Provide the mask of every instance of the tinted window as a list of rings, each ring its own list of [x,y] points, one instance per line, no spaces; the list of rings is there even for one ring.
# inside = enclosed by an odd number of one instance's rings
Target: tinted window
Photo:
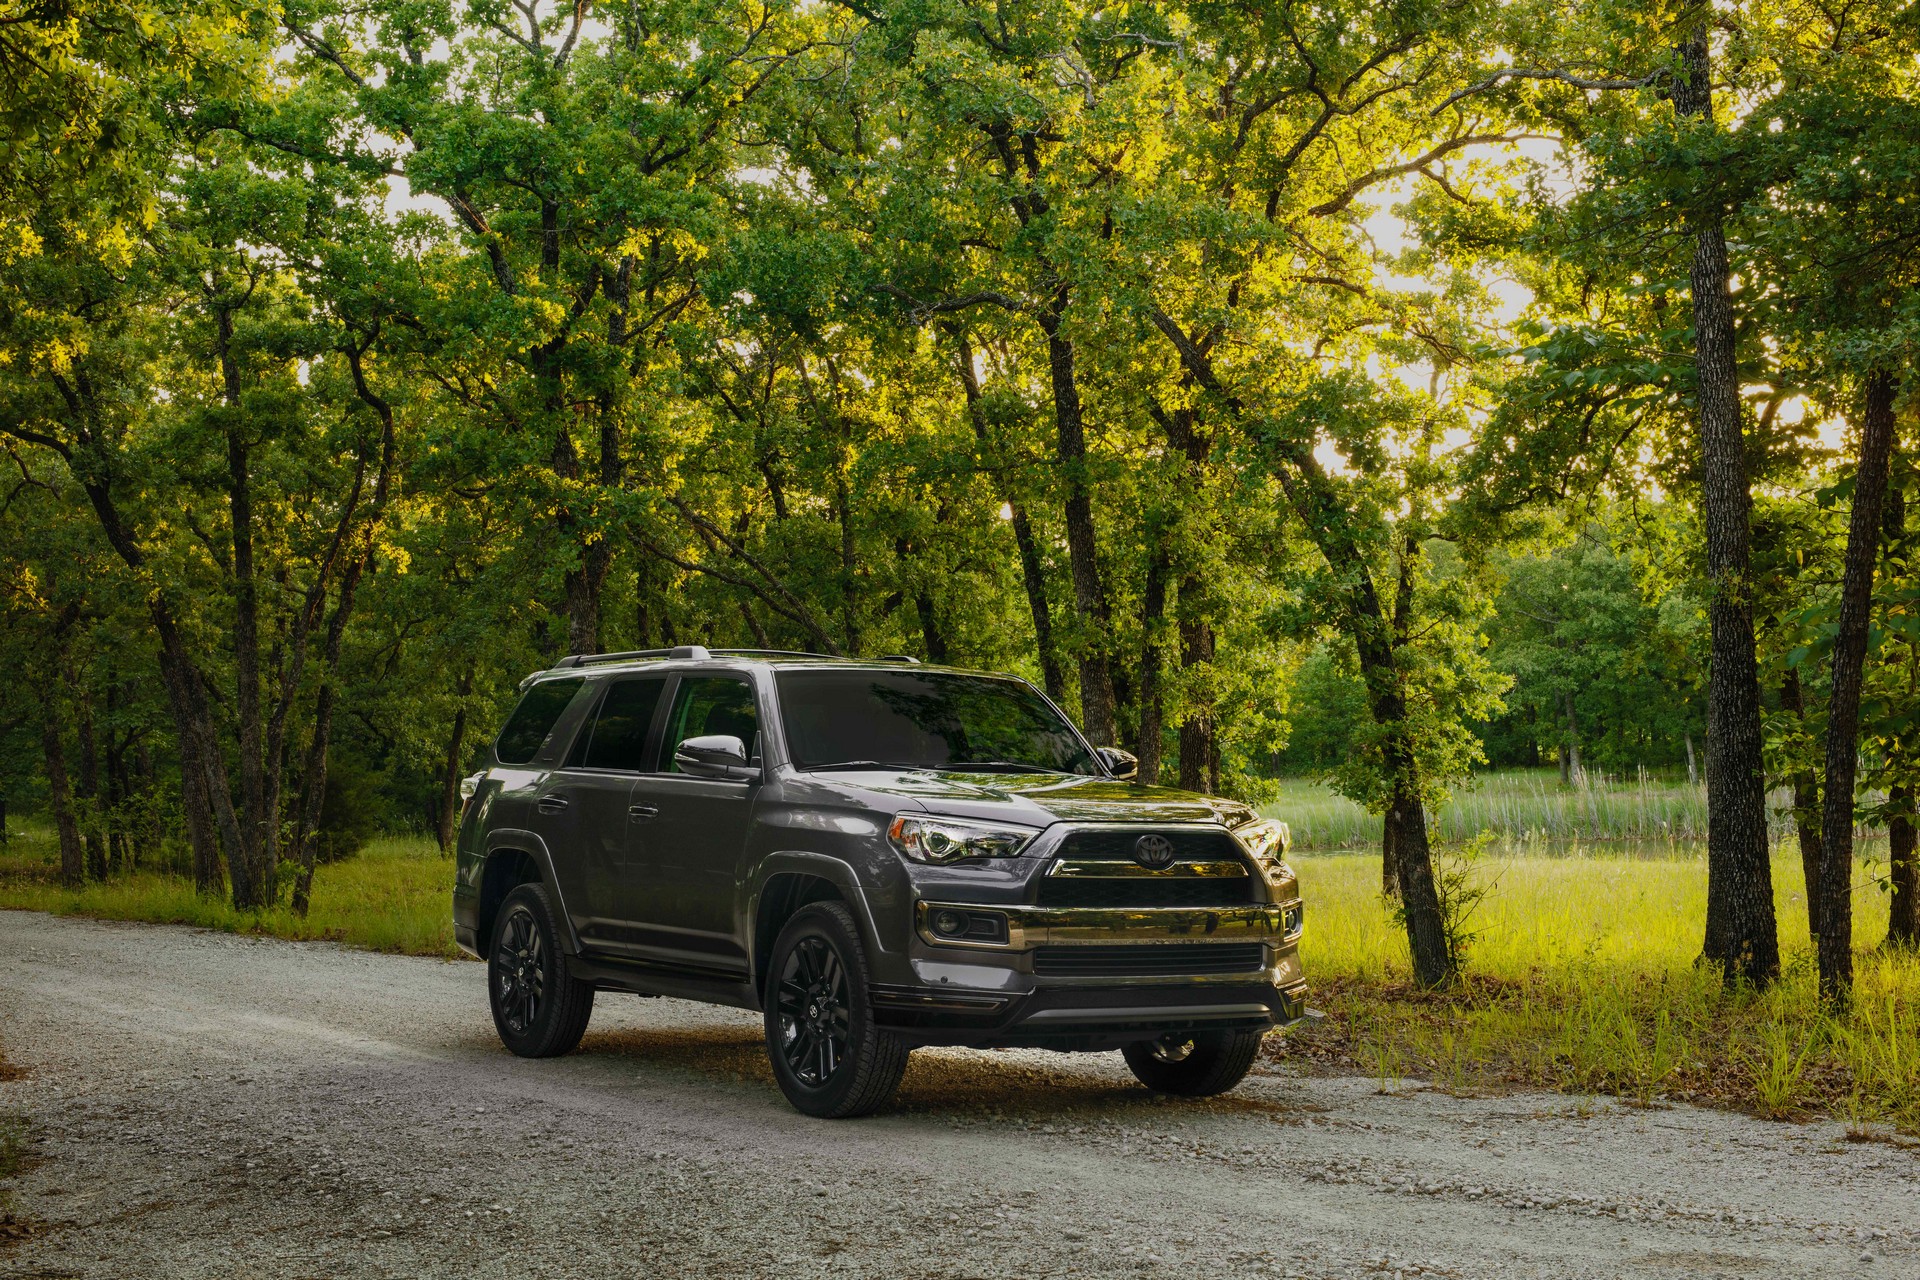
[[[688,738],[723,734],[739,738],[746,748],[750,759],[759,757],[757,713],[752,689],[745,681],[735,678],[682,678],[678,687],[663,748],[663,760],[668,771],[681,772],[673,760],[678,745]]]
[[[584,678],[573,677],[540,682],[531,687],[521,699],[496,741],[496,756],[503,764],[523,764],[531,762],[575,694],[584,685]]]
[[[1021,767],[1082,774],[1100,773],[1079,736],[1057,711],[1025,683],[1009,679],[941,673],[849,671],[782,671],[776,675],[783,725],[795,765],[803,769],[853,762],[924,768]]]
[[[576,749],[574,763],[588,768],[640,771],[646,768],[644,757],[648,734],[665,685],[664,677],[619,680],[610,685],[601,703],[592,728]]]

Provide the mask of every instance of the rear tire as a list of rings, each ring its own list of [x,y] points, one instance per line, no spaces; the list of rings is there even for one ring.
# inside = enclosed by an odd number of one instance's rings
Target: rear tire
[[[771,950],[764,1002],[766,1039],[772,1071],[784,1095],[798,1111],[820,1118],[849,1118],[868,1114],[889,1101],[904,1074],[910,1050],[904,1042],[875,1026],[869,990],[869,971],[861,936],[852,914],[843,903],[823,900],[801,909],[782,929]]]
[[[1131,1071],[1146,1087],[1157,1092],[1190,1097],[1213,1096],[1231,1090],[1246,1076],[1258,1054],[1264,1031],[1196,1031],[1171,1033],[1154,1040],[1125,1045],[1121,1051]]]
[[[544,884],[524,883],[509,893],[498,910],[488,951],[489,995],[494,1020],[501,1042],[517,1056],[538,1058],[563,1055],[577,1047],[589,1022],[594,998],[594,987],[569,975],[560,946],[560,921]]]

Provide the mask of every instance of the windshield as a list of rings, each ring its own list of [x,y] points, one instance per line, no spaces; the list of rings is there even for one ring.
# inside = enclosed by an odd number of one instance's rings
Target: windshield
[[[993,771],[1048,771],[1098,776],[1101,770],[1072,726],[1031,687],[1013,679],[934,672],[841,670],[779,671],[776,676],[785,735],[795,766],[803,770],[842,767],[893,767]]]

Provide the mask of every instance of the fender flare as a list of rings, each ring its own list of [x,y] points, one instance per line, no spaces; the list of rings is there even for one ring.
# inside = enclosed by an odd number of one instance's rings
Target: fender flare
[[[828,855],[796,850],[772,853],[759,860],[745,906],[746,935],[752,944],[749,948],[749,972],[758,974],[757,927],[761,904],[766,887],[775,877],[785,874],[803,875],[827,881],[839,890],[860,927],[868,946],[877,951],[885,950],[880,941],[880,933],[865,892],[852,865],[845,861]]]
[[[550,851],[544,840],[535,831],[519,828],[496,828],[488,832],[484,851],[480,879],[484,884],[486,860],[497,851],[504,849],[527,854],[540,868],[543,882],[554,894],[563,923],[563,947],[570,954],[578,955],[581,949],[572,914],[565,901]]]

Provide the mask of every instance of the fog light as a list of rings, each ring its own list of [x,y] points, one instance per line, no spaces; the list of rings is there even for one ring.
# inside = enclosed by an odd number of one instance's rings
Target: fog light
[[[967,931],[967,918],[961,913],[953,911],[938,911],[933,918],[933,927],[937,933],[947,936],[960,936]]]

